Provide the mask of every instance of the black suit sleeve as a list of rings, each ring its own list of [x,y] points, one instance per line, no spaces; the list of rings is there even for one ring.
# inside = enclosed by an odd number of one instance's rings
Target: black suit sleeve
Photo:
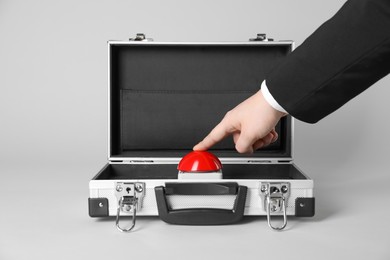
[[[329,20],[320,27],[300,46],[288,56],[267,75],[266,84],[271,94],[278,103],[295,118],[311,123],[315,123],[337,109],[390,72],[390,0],[350,0]]]

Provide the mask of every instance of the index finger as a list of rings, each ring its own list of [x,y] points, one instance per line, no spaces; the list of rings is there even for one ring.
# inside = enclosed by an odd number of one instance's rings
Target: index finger
[[[193,150],[198,151],[202,151],[207,150],[217,143],[219,142],[231,134],[235,131],[234,128],[230,127],[223,119],[202,141],[193,147]]]

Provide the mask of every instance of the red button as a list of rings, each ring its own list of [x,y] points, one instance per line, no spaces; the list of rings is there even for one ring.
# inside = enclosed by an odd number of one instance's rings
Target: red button
[[[184,172],[216,172],[222,169],[222,165],[219,159],[213,154],[209,152],[205,151],[193,151],[183,157],[178,166],[178,170]]]

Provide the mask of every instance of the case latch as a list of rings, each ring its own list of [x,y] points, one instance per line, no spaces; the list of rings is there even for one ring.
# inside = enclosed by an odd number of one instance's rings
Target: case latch
[[[117,182],[115,185],[115,194],[117,198],[118,202],[117,212],[116,219],[116,228],[122,232],[127,232],[131,231],[134,227],[136,223],[136,214],[137,210],[141,210],[142,206],[142,200],[144,196],[145,192],[145,184],[140,182],[133,183],[123,182]],[[132,225],[128,228],[121,228],[119,224],[120,216],[120,212],[128,213],[132,213]]]
[[[275,40],[271,38],[267,38],[267,37],[265,33],[258,33],[256,37],[257,38],[250,38],[249,41],[273,41]]]
[[[135,38],[129,38],[129,41],[153,41],[153,39],[151,38],[146,38],[146,35],[143,33],[137,33]]]
[[[269,227],[274,230],[279,231],[285,228],[287,224],[287,216],[286,211],[287,205],[287,201],[290,195],[290,183],[270,182],[260,182],[260,188],[259,192],[263,202],[263,208],[267,214],[267,220]],[[271,214],[275,214],[280,215],[277,213],[283,213],[283,225],[279,226],[273,226],[271,219]]]

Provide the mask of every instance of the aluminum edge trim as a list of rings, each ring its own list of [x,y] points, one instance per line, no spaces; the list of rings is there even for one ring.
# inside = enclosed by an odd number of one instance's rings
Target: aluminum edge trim
[[[308,175],[304,173],[304,171],[294,163],[291,164],[300,172],[300,173],[306,177],[306,179],[311,181],[312,183],[313,186],[314,184],[314,183],[313,179],[308,176]]]
[[[271,45],[289,45],[292,52],[295,48],[295,42],[290,40],[282,41],[244,41],[240,42],[236,41],[228,42],[229,41],[223,42],[165,42],[129,41],[122,41],[110,40],[107,41],[108,49],[108,60],[107,64],[108,68],[108,88],[108,132],[107,146],[108,150],[108,160],[111,161],[127,160],[128,161],[138,161],[142,158],[136,157],[119,157],[115,158],[111,157],[111,132],[110,134],[111,126],[111,104],[110,100],[111,94],[111,75],[110,70],[111,46],[114,45],[181,45],[195,45],[193,44],[202,45]],[[295,118],[291,117],[291,153],[289,157],[273,158],[258,157],[241,159],[228,158],[225,161],[245,162],[246,161],[293,161],[294,145],[294,119]],[[177,159],[175,158],[160,158],[156,161],[171,161]],[[153,159],[150,157],[148,157],[143,159],[147,160],[145,161]]]
[[[126,163],[151,164],[155,163],[159,164],[164,163],[177,163],[183,158],[179,157],[109,157],[110,163]],[[279,157],[269,157],[271,158],[263,157],[252,157],[242,158],[222,157],[218,159],[220,159],[222,163],[226,164],[235,163],[261,164],[264,163],[280,163],[291,164],[291,158]]]
[[[160,42],[152,41],[154,42],[148,41],[108,41],[108,44],[113,45],[272,45],[291,45],[293,50],[293,41],[263,41],[265,42],[259,41],[232,41],[210,42],[198,42],[194,41],[190,42]]]
[[[294,152],[295,136],[295,118],[294,118],[291,116],[291,148],[291,154],[290,152],[291,161],[295,160],[294,159]],[[293,41],[291,41],[291,51],[292,53],[295,49],[295,42]]]
[[[107,43],[108,52],[107,71],[108,75],[107,73],[107,94],[108,114],[108,126],[107,124],[108,129],[107,134],[108,132],[107,140],[108,158],[110,161],[111,153],[111,104],[110,100],[111,96],[111,66],[110,62],[111,56],[111,43],[109,40]]]

